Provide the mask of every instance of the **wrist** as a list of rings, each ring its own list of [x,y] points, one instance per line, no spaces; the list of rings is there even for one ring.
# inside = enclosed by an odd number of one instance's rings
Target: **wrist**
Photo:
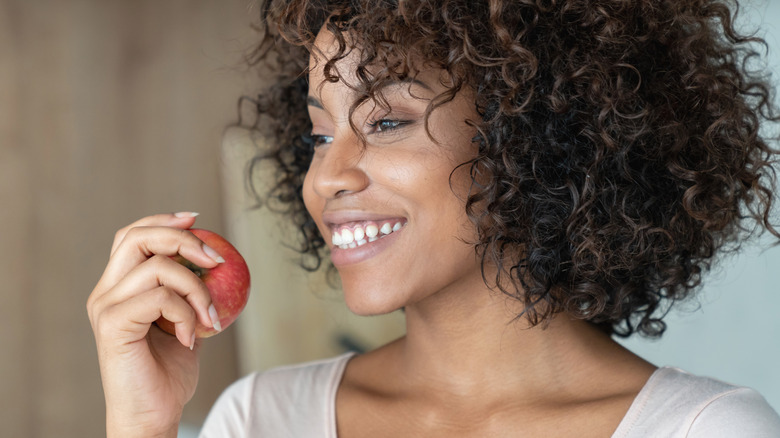
[[[134,428],[133,430],[112,428],[108,427],[107,430],[107,438],[177,438],[178,430],[178,425],[174,425],[164,430],[151,431],[149,430],[142,430],[139,428]]]
[[[157,424],[141,421],[117,421],[113,420],[107,416],[106,433],[107,438],[177,438],[179,422],[178,419],[174,422],[154,422]]]

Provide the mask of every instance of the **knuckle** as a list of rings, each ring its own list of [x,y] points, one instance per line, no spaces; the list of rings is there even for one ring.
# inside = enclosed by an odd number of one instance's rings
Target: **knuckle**
[[[189,230],[187,229],[177,229],[178,234],[177,239],[179,243],[179,251],[183,245],[188,244],[196,244],[201,241]]]
[[[133,227],[128,227],[125,233],[125,238],[128,239],[135,239],[137,234],[141,231],[140,227],[136,226],[131,226]]]
[[[162,285],[156,288],[151,291],[151,296],[156,305],[161,306],[170,301],[176,293],[170,287]]]
[[[93,329],[96,334],[102,336],[106,336],[115,331],[113,328],[119,316],[117,315],[116,306],[114,306],[94,314],[92,321]]]
[[[196,313],[194,309],[190,306],[186,306],[185,309],[185,310],[187,314],[187,320],[190,321],[194,321],[196,318]]]
[[[170,262],[170,258],[167,256],[159,254],[155,254],[148,258],[147,263],[148,263],[157,270],[162,268]]]
[[[93,292],[88,298],[86,305],[87,311],[90,319],[94,319],[96,315],[99,315],[102,308],[102,295],[99,295]]]
[[[131,227],[128,226],[121,228],[115,232],[114,236],[114,240],[117,241],[121,240],[126,234],[129,230],[130,228]]]
[[[195,317],[195,312],[193,308],[185,303],[183,298],[172,288],[167,286],[161,286],[155,289],[153,301],[155,306],[159,307],[161,310],[166,309],[169,311],[173,311],[180,318],[184,318],[185,321],[193,320]]]
[[[115,243],[119,243],[128,238],[128,236],[134,236],[137,232],[138,227],[134,224],[130,224],[117,230],[114,236]]]
[[[95,294],[94,292],[87,298],[86,303],[86,308],[89,312],[93,308],[97,299]]]
[[[170,280],[172,275],[177,275],[176,270],[178,263],[177,263],[167,255],[154,254],[146,262],[151,269],[154,276],[156,276],[159,284],[163,285],[166,279]]]
[[[92,320],[93,318],[95,307],[95,303],[97,299],[97,298],[92,297],[94,296],[92,294],[87,300],[86,304],[86,308],[89,319]]]

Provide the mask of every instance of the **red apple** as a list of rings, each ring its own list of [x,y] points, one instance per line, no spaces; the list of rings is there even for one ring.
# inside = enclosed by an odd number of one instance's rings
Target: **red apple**
[[[216,251],[225,261],[213,268],[209,269],[202,268],[179,256],[174,257],[174,259],[198,275],[210,291],[212,301],[220,321],[223,330],[233,323],[247,303],[250,285],[250,274],[246,263],[238,251],[223,237],[213,232],[202,229],[189,229],[192,233],[207,245]],[[197,338],[206,338],[218,333],[214,328],[204,326],[198,321],[195,334]],[[161,329],[175,336],[174,324],[164,318],[160,318],[155,322]]]

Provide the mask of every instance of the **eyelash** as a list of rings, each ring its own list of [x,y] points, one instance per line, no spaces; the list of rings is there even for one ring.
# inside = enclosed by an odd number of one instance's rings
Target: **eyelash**
[[[366,124],[374,131],[371,133],[377,133],[379,134],[388,132],[399,129],[410,123],[409,121],[405,120],[383,119],[379,119],[375,121]],[[310,133],[304,136],[304,142],[314,148],[316,148],[324,144],[328,141],[332,141],[333,140],[332,136],[321,135]],[[382,128],[383,124],[394,124],[391,126]]]
[[[332,141],[332,136],[319,135],[311,133],[304,136],[304,142],[314,149],[320,146],[325,143],[325,139]]]
[[[385,119],[379,119],[368,124],[372,129],[376,129],[385,123],[393,123],[394,125],[376,132],[386,132],[398,129],[408,124],[410,122],[405,120]]]

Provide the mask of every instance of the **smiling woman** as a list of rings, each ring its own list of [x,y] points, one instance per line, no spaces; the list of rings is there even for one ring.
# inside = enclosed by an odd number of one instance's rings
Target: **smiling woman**
[[[340,246],[331,241],[329,257],[338,270],[348,307],[355,313],[363,315],[384,314],[418,301],[426,294],[441,290],[457,280],[458,275],[480,277],[480,268],[472,246],[476,236],[463,205],[471,179],[466,171],[452,172],[456,166],[476,157],[477,148],[470,140],[477,132],[464,121],[478,116],[467,93],[461,93],[426,117],[426,111],[433,97],[447,89],[439,83],[443,70],[428,70],[420,73],[413,81],[395,82],[382,87],[383,106],[369,100],[353,108],[359,80],[353,73],[359,63],[360,51],[355,49],[333,66],[345,73],[337,83],[326,81],[325,57],[333,56],[338,46],[332,33],[321,31],[315,44],[322,49],[322,58],[315,53],[310,60],[309,81],[312,86],[309,94],[313,155],[302,189],[305,206],[323,236],[340,236]],[[438,260],[432,266],[419,260]],[[367,231],[376,238],[364,239]]]
[[[560,2],[321,2],[273,1],[265,4],[266,37],[258,47],[254,63],[279,66],[277,83],[257,99],[258,118],[253,128],[265,134],[272,149],[260,151],[253,165],[271,159],[278,163],[278,183],[267,197],[285,202],[303,237],[300,249],[310,267],[329,257],[339,274],[347,305],[356,314],[373,315],[404,308],[408,333],[400,340],[363,355],[260,375],[253,384],[238,384],[224,396],[265,399],[264,380],[292,381],[330,369],[333,392],[311,408],[331,436],[444,435],[504,435],[508,430],[543,436],[643,436],[651,429],[662,435],[693,427],[694,432],[709,437],[714,426],[729,434],[716,419],[719,407],[701,413],[694,406],[732,391],[742,394],[724,402],[740,434],[748,422],[776,434],[780,420],[757,394],[666,368],[659,369],[613,343],[609,334],[661,336],[668,306],[693,294],[710,265],[760,228],[778,236],[771,220],[776,152],[758,130],[777,120],[768,82],[742,66],[759,41],[735,32],[729,2],[570,1]],[[671,414],[662,404],[681,389],[694,395],[677,400],[689,409]],[[222,428],[219,405],[210,421]]]
[[[453,173],[455,188],[446,192],[460,197],[477,235],[472,241],[485,267],[497,266],[488,283],[523,302],[523,315],[536,324],[562,311],[590,321],[610,333],[661,335],[666,303],[686,298],[718,255],[733,249],[752,232],[764,228],[777,235],[770,221],[776,152],[758,132],[765,124],[777,122],[769,85],[759,71],[745,71],[741,60],[756,59],[757,39],[741,36],[734,30],[728,2],[565,2],[556,6],[530,5],[496,1],[471,3],[414,1],[382,6],[368,2],[266,2],[265,15],[271,31],[257,48],[255,63],[277,65],[278,82],[256,101],[259,115],[255,128],[266,134],[273,149],[262,151],[254,163],[274,158],[278,165],[278,184],[268,197],[286,202],[303,235],[301,250],[317,267],[330,249],[323,238],[332,234],[317,227],[303,201],[304,177],[322,145],[339,141],[333,129],[361,141],[361,148],[352,151],[356,161],[382,144],[399,143],[387,156],[416,142],[420,161],[432,143],[466,174],[465,187],[458,188],[460,172]],[[419,142],[421,125],[428,137]]]
[[[729,4],[717,1],[570,0],[557,2],[484,0],[334,1],[276,0],[263,4],[265,32],[252,61],[278,80],[255,101],[258,116],[252,125],[270,144],[250,164],[250,171],[269,161],[277,164],[276,185],[262,200],[288,205],[287,215],[300,229],[304,268],[317,269],[329,258],[339,275],[347,307],[361,316],[404,310],[406,335],[375,350],[252,374],[230,386],[214,407],[202,431],[203,437],[561,436],[598,437],[686,436],[690,437],[773,436],[780,434],[780,418],[756,391],[648,363],[612,340],[611,335],[662,335],[667,307],[693,294],[711,263],[758,231],[780,236],[772,224],[777,151],[761,133],[778,120],[770,86],[758,72],[747,71],[757,40],[736,32]],[[167,261],[153,257],[140,263],[166,273],[173,291],[143,291],[137,286],[146,271],[120,259],[139,245],[156,254],[181,253],[209,265],[208,251],[179,229],[193,225],[190,217],[160,215],[121,230],[117,253],[95,293],[94,320],[104,322],[98,338],[113,346],[111,331],[132,326],[135,339],[144,334],[128,316],[166,311],[180,320],[183,334],[196,320],[208,325],[208,297],[192,279],[177,275]],[[194,385],[187,377],[194,360],[169,339],[153,336],[142,342],[105,348],[108,395],[141,370],[157,383],[152,394],[126,391],[109,414],[113,431],[128,427],[169,434]],[[168,357],[182,369],[156,366]],[[111,362],[119,351],[133,360]]]

